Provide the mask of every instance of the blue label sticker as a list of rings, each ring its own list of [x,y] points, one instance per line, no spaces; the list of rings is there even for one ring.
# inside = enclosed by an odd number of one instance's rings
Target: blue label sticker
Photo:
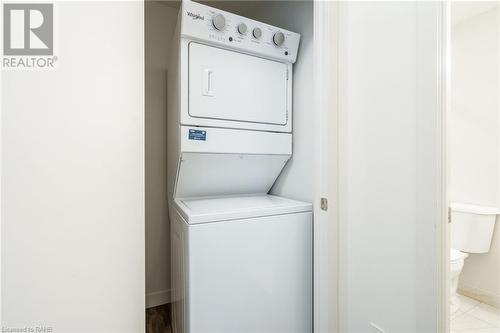
[[[205,130],[201,130],[189,129],[189,140],[195,140],[202,141],[206,141],[206,132]]]

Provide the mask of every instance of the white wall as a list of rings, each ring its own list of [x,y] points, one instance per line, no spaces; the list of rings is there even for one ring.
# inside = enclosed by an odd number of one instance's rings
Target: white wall
[[[450,185],[450,197],[452,201],[489,206],[497,206],[499,201],[499,192],[498,188],[500,172],[498,139],[499,131],[499,84],[498,80],[499,68],[498,17],[497,10],[494,9],[455,24],[452,28],[451,111],[449,115]]]
[[[500,86],[499,75],[500,71],[499,16],[497,7],[484,12],[461,19],[452,26],[451,108],[449,118],[450,184],[450,200],[455,202],[498,207],[500,203],[500,123],[499,92]],[[500,306],[500,229],[497,225],[490,253],[472,255],[466,260],[459,287],[462,292],[494,305]],[[455,4],[451,10],[459,10],[462,4]]]
[[[55,51],[59,59],[55,70],[41,71],[3,71],[2,79],[2,327],[52,326],[54,332],[139,332],[144,330],[144,107],[144,39],[142,2],[55,2]]]
[[[436,224],[444,222],[439,219],[437,170],[439,166],[439,155],[436,150],[440,143],[437,122],[440,113],[437,98],[437,15],[439,11],[439,3],[393,2],[351,2],[341,4],[339,28],[340,72],[339,132],[340,150],[339,198],[341,243],[340,284],[341,332],[375,332],[371,322],[388,332],[425,332],[438,331],[437,317]]]
[[[170,274],[170,226],[168,216],[167,185],[166,175],[167,165],[167,80],[170,49],[170,43],[177,19],[178,8],[171,7],[164,3],[148,0],[145,4],[145,176],[146,186],[145,191],[146,209],[145,213],[146,221],[146,306],[150,307],[170,302],[171,297]]]

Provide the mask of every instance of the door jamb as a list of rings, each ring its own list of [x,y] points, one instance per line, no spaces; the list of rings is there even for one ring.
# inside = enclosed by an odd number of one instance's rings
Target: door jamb
[[[438,125],[438,129],[440,133],[440,145],[439,149],[440,157],[436,168],[440,181],[440,188],[438,208],[440,222],[436,230],[436,240],[437,260],[436,265],[437,279],[436,283],[437,287],[437,332],[450,332],[450,272],[449,257],[450,239],[449,235],[448,210],[449,204],[448,185],[449,169],[447,143],[448,139],[447,126],[447,115],[450,109],[450,70],[451,62],[450,53],[451,45],[450,34],[451,30],[450,11],[451,0],[442,0],[438,21],[438,53],[437,57],[438,65],[438,100],[440,112],[440,117]]]
[[[318,129],[315,134],[315,185],[314,216],[314,267],[313,318],[314,332],[339,332],[339,292],[338,279],[339,273],[338,192],[338,25],[339,2],[314,0],[314,74],[315,96],[315,128]],[[321,208],[321,198],[328,200],[326,210]]]

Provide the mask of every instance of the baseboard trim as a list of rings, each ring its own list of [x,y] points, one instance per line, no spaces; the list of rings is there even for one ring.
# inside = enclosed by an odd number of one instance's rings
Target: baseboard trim
[[[169,303],[171,302],[171,294],[172,294],[170,289],[166,290],[164,290],[150,293],[146,294],[146,308],[149,308]]]
[[[463,284],[459,286],[458,291],[459,293],[495,307],[500,308],[500,295],[489,292],[473,286]]]

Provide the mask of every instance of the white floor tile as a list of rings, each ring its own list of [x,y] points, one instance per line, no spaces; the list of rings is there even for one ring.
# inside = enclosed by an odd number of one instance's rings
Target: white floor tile
[[[481,303],[481,304],[474,308],[470,310],[467,314],[469,314],[473,316],[490,324],[495,327],[500,328],[500,309],[491,306],[483,303]]]
[[[460,310],[464,312],[467,312],[473,308],[479,305],[481,302],[478,301],[469,297],[462,295],[459,294],[458,297],[460,301]]]
[[[451,325],[451,329],[459,332],[470,331],[475,331],[480,329],[493,328],[493,325],[483,321],[467,313],[465,313],[458,316],[452,320]]]

